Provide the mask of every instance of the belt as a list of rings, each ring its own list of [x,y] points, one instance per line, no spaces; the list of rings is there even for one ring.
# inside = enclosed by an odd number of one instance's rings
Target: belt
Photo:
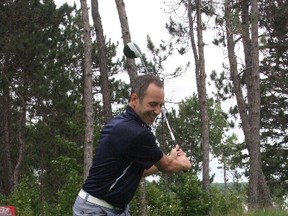
[[[89,202],[106,208],[118,211],[122,211],[123,209],[115,207],[104,200],[97,198],[89,194],[82,189],[81,189],[78,195],[80,197],[83,199],[87,200]]]

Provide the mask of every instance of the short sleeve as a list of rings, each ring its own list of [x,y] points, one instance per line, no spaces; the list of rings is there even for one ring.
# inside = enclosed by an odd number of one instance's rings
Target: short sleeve
[[[134,139],[129,146],[129,149],[127,150],[128,154],[127,157],[131,160],[145,169],[148,169],[162,158],[163,154],[162,150],[159,148],[156,142],[155,136],[153,134],[150,130],[146,130],[141,133],[136,137]]]

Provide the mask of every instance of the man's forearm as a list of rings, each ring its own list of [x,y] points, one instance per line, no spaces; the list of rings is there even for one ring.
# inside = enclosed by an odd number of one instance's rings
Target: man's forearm
[[[158,168],[154,165],[152,166],[148,169],[145,169],[143,173],[143,177],[149,176],[154,174],[158,172]]]
[[[176,158],[173,156],[169,155],[165,155],[154,165],[156,165],[159,171],[166,173],[175,173],[181,171],[186,171],[190,169],[191,167],[191,163],[185,155],[177,156]]]

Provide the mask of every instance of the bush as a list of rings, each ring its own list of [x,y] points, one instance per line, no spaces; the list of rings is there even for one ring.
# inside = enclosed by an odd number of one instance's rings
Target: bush
[[[35,176],[27,176],[23,177],[18,185],[12,194],[8,197],[1,199],[1,205],[12,205],[16,207],[16,211],[17,215],[30,216],[39,216],[43,215],[47,216],[54,215],[72,215],[72,207],[79,191],[81,187],[83,181],[82,176],[79,176],[77,170],[71,170],[67,176],[66,182],[60,190],[55,194],[52,203],[50,200],[49,202],[43,199],[44,196],[41,193],[41,189],[40,184]]]
[[[11,195],[7,200],[7,204],[15,206],[16,210],[16,213],[20,215],[31,216],[36,214],[33,213],[37,212],[39,213],[41,208],[40,189],[38,182],[37,182],[35,177],[30,176],[27,176],[23,177],[18,185],[14,191]]]
[[[237,192],[237,193],[232,190],[227,190],[226,193],[218,188],[212,186],[211,187],[212,211],[212,214],[221,216],[224,215],[236,215],[235,211],[237,211],[237,215],[243,215],[243,214],[245,210],[244,206],[245,202],[245,191],[243,188],[243,192]]]
[[[179,215],[187,216],[190,215],[195,215],[199,216],[203,215],[207,215],[209,211],[211,208],[211,199],[209,198],[209,194],[208,194],[202,190],[201,182],[197,179],[197,177],[191,174],[188,174],[184,176],[184,180],[180,187],[177,187],[173,188],[173,190],[177,196],[177,197],[180,201],[181,209]]]

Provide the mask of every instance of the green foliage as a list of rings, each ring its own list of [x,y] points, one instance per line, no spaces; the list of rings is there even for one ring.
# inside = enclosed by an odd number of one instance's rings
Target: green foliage
[[[213,215],[229,215],[237,210],[237,213],[241,215],[245,212],[244,206],[246,197],[246,190],[244,187],[241,191],[237,191],[233,190],[233,187],[225,190],[221,189],[220,189],[212,184],[211,188],[212,210]]]
[[[209,196],[206,192],[202,190],[201,183],[195,176],[187,174],[189,175],[185,175],[182,183],[180,185],[182,186],[176,186],[172,189],[177,196],[177,197],[180,201],[180,205],[181,207],[179,216],[180,215],[186,216],[191,215],[200,215],[198,216],[204,215],[202,216],[207,215],[208,212],[211,207],[211,200]]]
[[[81,188],[83,181],[83,180],[82,176],[79,176],[78,172],[75,170],[71,170],[68,175],[65,176],[68,178],[66,182],[61,189],[59,189],[57,193],[56,200],[53,204],[48,205],[50,204],[45,203],[45,205],[43,205],[43,214],[41,215],[72,215],[72,207],[74,203],[80,188]]]
[[[64,185],[69,178],[68,178],[70,171],[75,170],[80,174],[82,170],[82,167],[78,161],[82,161],[83,155],[82,157],[83,148],[73,140],[78,140],[79,134],[75,131],[79,130],[71,122],[64,127],[63,128],[65,132],[60,133],[58,129],[56,130],[53,125],[45,124],[45,126],[40,123],[35,128],[30,130],[31,134],[29,139],[27,151],[27,158],[29,158],[26,164],[27,169],[32,169],[37,171],[38,178],[41,185],[41,189],[43,192],[41,195],[43,200],[50,202],[54,200],[56,192]]]
[[[41,211],[42,200],[41,199],[41,191],[39,183],[35,177],[31,176],[26,176],[22,178],[21,179],[21,180],[12,194],[7,200],[7,204],[11,205],[16,207],[16,213],[20,215],[31,216],[38,215]]]
[[[200,215],[207,215],[208,210],[211,208],[211,201],[207,193],[203,192],[201,186],[201,182],[191,173],[179,174],[176,181],[171,182],[167,185],[163,179],[158,182],[147,182],[146,186],[146,190],[147,204],[148,215],[165,215],[169,216],[178,215]],[[130,206],[132,215],[137,215],[139,212],[139,190],[136,195],[133,199]],[[176,178],[174,176],[171,180]]]
[[[175,198],[175,194],[171,193],[167,193],[167,191],[163,190],[163,188],[159,182],[146,182],[146,189],[147,209],[148,215],[165,215],[170,216],[177,215],[180,209],[179,208],[179,202],[180,201]],[[131,215],[138,215],[140,211],[139,207],[140,205],[140,195],[138,190],[132,201],[130,204],[130,209]]]
[[[226,189],[224,188],[224,184],[216,183],[218,184],[212,184],[210,190],[210,196],[202,190],[201,183],[196,176],[190,173],[186,173],[184,174],[177,174],[178,177],[177,181],[170,182],[168,186],[162,178],[158,181],[146,182],[146,189],[147,209],[148,215],[161,215],[171,216],[175,215],[186,216],[195,215],[199,216],[208,214],[208,211],[211,211],[211,214],[217,216],[282,216],[287,215],[287,211],[278,208],[265,210],[249,211],[246,210],[247,202],[246,204],[247,194],[246,196],[247,188],[247,183],[236,184],[232,183],[228,184]],[[132,215],[139,215],[140,210],[139,207],[139,201],[140,195],[138,190],[130,205],[130,211]]]
[[[249,212],[243,215],[252,216],[287,216],[288,212],[287,211],[283,211],[275,209],[272,209],[268,210],[258,210]]]
[[[72,214],[72,206],[74,202],[81,187],[83,179],[82,176],[79,176],[78,171],[71,169],[68,174],[65,175],[67,179],[66,181],[58,191],[55,195],[55,200],[52,202],[48,202],[44,200],[41,196],[43,192],[41,189],[37,176],[27,176],[23,177],[17,187],[13,192],[10,197],[8,197],[3,200],[1,199],[0,205],[11,205],[16,207],[16,211],[18,215],[32,216],[47,215],[67,215],[67,216]]]
[[[165,189],[163,192],[163,187],[160,187],[154,182],[147,187],[147,201],[148,205],[149,215],[172,215],[170,216],[177,214],[178,211],[179,213],[179,200],[175,199],[175,197],[174,197],[168,193],[165,193]]]

